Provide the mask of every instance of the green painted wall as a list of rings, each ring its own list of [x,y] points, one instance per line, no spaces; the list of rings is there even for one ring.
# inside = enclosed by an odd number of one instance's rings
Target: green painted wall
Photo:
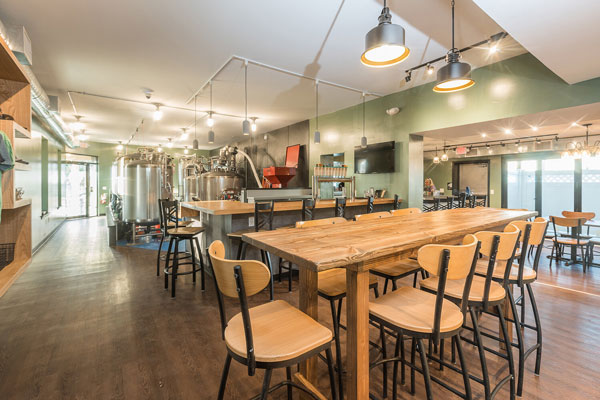
[[[553,73],[529,53],[474,70],[472,75],[476,82],[475,86],[467,90],[451,94],[440,94],[432,91],[434,82],[366,102],[366,133],[369,143],[393,140],[397,142],[396,172],[392,174],[370,175],[357,175],[358,194],[368,187],[387,188],[389,194],[397,193],[404,198],[417,198],[415,191],[418,186],[413,184],[409,194],[409,183],[416,179],[423,181],[423,174],[417,176],[420,169],[408,162],[408,135],[426,131],[580,105],[600,102],[600,78],[595,79],[573,85],[569,85]],[[359,145],[362,134],[362,105],[358,105],[319,117],[319,128],[321,135],[321,144],[314,144],[313,137],[316,126],[314,119],[310,120],[311,138],[309,164],[311,176],[314,165],[319,162],[321,154],[344,152],[346,161],[353,172],[353,147]],[[394,116],[388,116],[384,111],[392,107],[398,107],[402,110]],[[413,207],[421,204],[408,204]]]
[[[98,180],[99,178],[98,202],[99,206],[98,211],[101,215],[106,213],[106,205],[100,204],[100,198],[102,194],[106,194],[107,200],[111,186],[111,174],[112,164],[118,152],[115,144],[94,142],[87,142],[88,148],[83,148],[67,149],[68,153],[84,154],[98,157]],[[166,148],[164,152],[175,157],[177,154],[183,154],[184,148],[174,148],[170,149]],[[209,150],[199,150],[195,151],[190,149],[190,154],[196,153],[199,156],[209,156]],[[138,148],[143,146],[127,146],[127,153],[131,153],[136,152]],[[177,158],[175,158],[175,172],[174,181],[176,186],[178,179]]]

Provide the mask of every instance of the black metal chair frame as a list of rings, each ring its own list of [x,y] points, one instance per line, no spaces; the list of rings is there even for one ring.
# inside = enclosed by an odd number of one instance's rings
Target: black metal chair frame
[[[335,199],[335,203],[334,216],[336,217],[340,217],[345,218],[346,198],[344,197],[342,198],[338,197]]]
[[[424,377],[427,399],[432,399],[431,386],[431,381],[435,382],[463,399],[471,399],[472,395],[468,371],[462,350],[460,332],[462,328],[447,332],[440,332],[442,309],[450,256],[450,250],[444,249],[440,256],[439,278],[434,315],[434,323],[433,332],[426,333],[402,329],[370,313],[370,320],[379,324],[382,344],[382,359],[370,365],[371,369],[383,364],[383,397],[387,397],[387,363],[394,362],[392,384],[393,400],[397,398],[397,386],[398,363],[402,366],[401,377],[401,384],[405,383],[405,364],[411,368],[411,385],[410,394],[415,395],[415,371],[421,373]],[[446,338],[452,338],[453,349],[458,352],[461,368],[457,367],[426,353],[423,339],[433,341],[436,345]],[[465,390],[465,394],[451,386],[438,377],[430,375],[427,360],[428,358],[462,374]],[[466,279],[462,301],[460,307],[465,320],[469,293],[480,249],[480,242],[478,242],[469,274]],[[390,330],[396,333],[396,342],[393,358],[387,358],[387,351],[385,337],[385,333]],[[410,362],[404,359],[404,350],[403,339],[404,335],[412,337]],[[417,349],[420,354],[421,368],[417,367],[415,359]]]
[[[413,283],[413,287],[417,288],[416,287],[417,279],[419,271],[423,280],[426,276],[426,272],[421,267],[421,269],[410,271],[400,275],[394,276],[390,275],[371,269],[368,271],[372,274],[385,279],[384,284],[383,294],[386,294],[387,292],[389,282],[391,281],[392,285],[392,290],[397,290],[397,281],[404,278],[414,274]]]
[[[257,368],[265,370],[261,394],[252,398],[266,400],[268,394],[286,385],[288,392],[288,399],[292,399],[292,388],[296,388],[318,400],[320,399],[314,394],[292,381],[292,367],[307,359],[319,354],[325,350],[327,362],[332,395],[333,400],[338,400],[331,349],[331,342],[322,345],[298,357],[288,360],[277,362],[259,362],[255,361],[251,321],[241,266],[237,265],[234,269],[234,274],[243,322],[248,357],[243,357],[227,349],[227,354],[221,377],[218,399],[223,400],[231,361],[233,359],[248,367],[248,376],[254,376]],[[213,279],[217,293],[223,340],[227,325],[225,303],[216,278],[216,274],[212,272]],[[277,368],[286,368],[286,380],[274,386],[270,386],[272,371]],[[212,270],[212,263],[209,256],[209,262]]]
[[[173,216],[172,219],[165,223],[163,216],[162,207],[162,202],[170,200],[166,199],[158,199],[159,211],[159,217],[160,225],[161,237],[157,254],[157,276],[160,276],[161,261],[166,261],[166,255],[161,255],[162,250],[162,246],[164,242],[165,238],[169,238],[168,232],[168,222],[176,222],[177,216]],[[185,254],[179,257],[180,260],[186,259],[191,257],[191,254]]]
[[[424,212],[437,211],[440,209],[440,199],[436,197],[437,198],[429,199],[424,199],[423,202],[423,210]]]
[[[567,227],[568,233],[560,233],[557,229],[554,216],[549,216],[553,226],[554,237],[553,240],[553,246],[551,251],[549,267],[552,267],[552,260],[556,259],[557,267],[559,261],[565,261],[569,263],[573,261],[569,258],[563,257],[564,253],[564,247],[567,246],[571,247],[571,252],[575,249],[575,256],[576,258],[577,249],[580,248],[582,257],[581,261],[583,268],[583,273],[587,272],[588,264],[587,256],[589,255],[589,243],[581,243],[582,239],[582,230],[584,223],[581,222],[583,218],[579,218],[578,227]],[[559,243],[559,237],[569,237],[577,240],[576,244],[568,245]],[[556,249],[556,258],[554,258],[554,253]]]
[[[205,291],[205,271],[202,253],[200,244],[196,235],[188,234],[181,235],[177,234],[169,234],[170,239],[166,259],[164,271],[165,279],[165,290],[168,290],[169,275],[172,276],[171,281],[171,297],[176,297],[176,282],[178,276],[192,274],[194,285],[196,282],[196,272],[201,272],[201,290]],[[172,201],[162,201],[160,210],[163,221],[175,221],[175,230],[179,229],[179,221],[177,217],[179,207],[178,200]],[[189,240],[191,255],[191,261],[187,262],[180,262],[183,258],[179,256],[179,242]],[[192,265],[191,271],[180,272],[178,268],[182,265]],[[198,251],[198,256],[200,267],[196,267],[196,251]],[[173,255],[173,259],[171,261],[171,255]]]
[[[366,213],[369,214],[374,212],[374,197],[372,196],[368,196],[367,199],[367,204]]]
[[[396,210],[400,208],[400,200],[398,195],[396,193],[394,196],[393,209]]]

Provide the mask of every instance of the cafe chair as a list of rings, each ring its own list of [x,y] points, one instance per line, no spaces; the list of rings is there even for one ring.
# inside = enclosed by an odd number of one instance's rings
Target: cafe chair
[[[440,208],[440,199],[436,197],[434,198],[428,199],[424,199],[423,202],[423,211],[425,212],[438,211]]]
[[[286,385],[288,398],[292,399],[292,389],[295,388],[310,394],[314,399],[319,397],[292,381],[292,367],[325,351],[329,375],[332,398],[337,399],[331,349],[333,336],[331,331],[301,311],[282,300],[272,301],[249,309],[248,298],[260,292],[272,281],[270,269],[263,263],[255,260],[225,260],[225,249],[222,241],[214,241],[209,248],[209,254],[217,291],[217,296],[221,319],[222,335],[226,345],[227,353],[220,384],[218,396],[219,400],[224,399],[227,380],[232,359],[248,367],[248,376],[254,376],[257,369],[265,369],[262,388],[259,398],[266,399],[268,394]],[[240,312],[227,321],[224,297],[239,299]],[[286,380],[272,387],[270,382],[273,370],[277,368],[286,368]]]
[[[374,212],[374,197],[372,196],[368,196],[367,198],[367,202],[366,213],[369,214]]]
[[[399,195],[395,194],[394,196],[393,205],[393,210],[396,210],[400,208],[401,200],[400,201]]]
[[[356,222],[357,221],[365,221],[377,219],[388,218],[392,216],[389,211],[383,211],[385,212],[380,212],[364,214],[357,215],[354,217]]]
[[[398,362],[402,367],[402,377],[406,365],[410,366],[411,378],[411,394],[415,394],[415,370],[423,375],[428,400],[432,398],[431,380],[462,397],[468,399],[472,399],[469,375],[461,347],[460,332],[464,323],[469,293],[479,250],[479,243],[475,235],[466,235],[461,245],[425,245],[418,250],[418,264],[436,278],[437,282],[433,293],[406,286],[379,297],[369,304],[369,319],[379,325],[382,342],[382,360],[375,362],[371,367],[383,365],[383,397],[387,397],[387,364],[393,361],[392,387],[393,399],[397,399],[397,388]],[[458,354],[461,368],[455,368],[463,374],[464,394],[441,379],[429,373],[428,359],[422,339],[434,341],[437,345],[442,339],[450,339]],[[393,357],[388,359],[385,334],[390,331],[396,333],[396,343]],[[444,298],[449,286],[462,289],[458,304]],[[411,361],[405,361],[403,341],[404,335],[411,338]],[[420,355],[420,368],[416,365],[415,357],[417,350]]]
[[[570,218],[582,218],[586,219],[584,225],[589,221],[594,219],[596,215],[594,212],[582,212],[566,211],[562,211],[561,213],[563,217]],[[585,239],[589,239],[593,237],[595,237],[590,235],[590,226],[587,226],[587,231],[585,235],[583,235],[583,231],[581,237]]]
[[[535,374],[539,375],[541,366],[542,346],[542,329],[537,305],[531,284],[537,280],[537,272],[542,251],[545,234],[549,223],[545,218],[539,217],[532,222],[526,221],[515,221],[511,222],[524,233],[520,236],[521,249],[536,249],[532,267],[525,266],[527,257],[524,251],[517,259],[518,263],[513,264],[508,280],[508,285],[520,287],[521,295],[515,299],[512,290],[507,290],[507,295],[509,299],[513,318],[512,320],[507,318],[507,320],[522,328],[516,329],[517,343],[510,343],[519,350],[518,369],[517,396],[522,396],[524,381],[524,365],[527,358],[535,351],[536,353]],[[536,344],[526,349],[523,333],[525,328],[532,330],[536,333]],[[525,289],[528,294],[535,325],[526,324],[526,304]],[[493,279],[501,283],[504,278],[502,269],[496,268],[493,274]],[[520,319],[518,318],[517,309],[519,303],[521,308]],[[476,274],[486,273],[478,266]]]
[[[465,288],[469,282],[462,280],[456,280],[446,283],[444,297],[459,305],[467,301],[467,307],[471,320],[471,326],[463,325],[466,330],[473,332],[473,340],[461,335],[461,339],[477,347],[480,360],[481,378],[471,374],[471,379],[483,385],[486,400],[493,399],[504,384],[509,383],[511,400],[515,400],[515,368],[512,350],[504,354],[489,347],[484,346],[482,336],[488,337],[503,342],[506,349],[512,349],[503,309],[507,295],[507,283],[521,231],[515,226],[509,224],[503,232],[496,232],[484,231],[478,232],[474,235],[480,243],[480,253],[484,258],[477,260],[474,267],[478,268],[482,264],[485,268],[485,276],[475,275],[472,280],[465,300]],[[486,359],[486,351],[507,360],[509,373],[496,384],[492,390]],[[478,317],[483,313],[498,317],[502,332],[501,338],[480,330]],[[431,293],[439,293],[439,284],[440,278],[436,276],[420,281],[421,289]],[[455,367],[443,360],[444,350],[443,341],[440,350],[440,358],[434,361],[440,362],[440,367],[445,366],[456,371]],[[504,272],[502,284],[492,279],[496,268]],[[496,311],[492,314],[489,310]]]
[[[235,240],[239,241],[238,252],[236,258],[239,260],[245,259],[248,244],[242,240],[242,236],[247,233],[256,232],[263,230],[273,230],[273,226],[274,208],[275,202],[271,200],[267,201],[256,201],[254,204],[254,227],[234,232],[227,235],[229,239]],[[271,272],[271,280],[272,278],[272,267],[269,253],[261,249],[260,252],[262,262],[266,264]],[[269,288],[270,292],[270,299],[274,300],[274,287],[272,281]]]
[[[334,217],[338,217],[345,218],[346,198],[344,197],[336,197],[335,200]]]
[[[582,228],[587,219],[583,218],[567,218],[554,216],[550,216],[554,233],[553,245],[550,257],[550,268],[552,265],[552,260],[556,259],[557,265],[559,260],[566,260],[563,256],[565,246],[571,246],[571,252],[575,251],[575,254],[571,254],[572,258],[576,258],[577,250],[580,249],[582,258],[581,260],[584,274],[587,270],[587,258],[586,256],[589,240],[581,238],[581,234]],[[569,229],[569,236],[559,236],[557,229],[557,226]],[[556,250],[556,258],[553,256]]]
[[[466,193],[462,192],[458,194],[458,208],[463,208],[467,207],[467,197]]]
[[[176,295],[176,284],[178,276],[192,274],[194,285],[196,281],[196,274],[199,270],[201,274],[201,289],[205,291],[205,275],[204,264],[199,241],[197,236],[206,230],[204,227],[179,226],[178,213],[179,205],[177,200],[172,201],[161,201],[161,209],[162,221],[167,221],[168,228],[166,232],[170,239],[166,259],[164,270],[165,280],[165,290],[168,290],[169,276],[171,276],[171,296],[173,299]],[[191,261],[181,262],[182,258],[179,254],[180,243],[188,241]],[[183,265],[192,265],[192,270],[183,272],[179,271],[179,267]],[[174,225],[168,225],[168,221],[174,221]],[[200,265],[197,269],[196,262],[197,257]]]
[[[391,216],[395,217],[413,214],[422,213],[421,209],[415,208],[406,208],[402,209],[398,209],[392,210],[390,212]]]
[[[310,198],[312,199],[303,199],[302,202],[301,219],[302,221],[306,221],[313,220],[315,211],[316,203],[315,199]]]
[[[157,276],[160,276],[161,261],[166,260],[166,255],[162,255],[162,247],[165,239],[169,239],[168,229],[175,227],[176,219],[180,227],[186,226],[192,221],[183,221],[179,220],[178,215],[174,214],[169,221],[164,221],[163,217],[162,208],[162,203],[170,200],[166,199],[158,199],[159,211],[159,218],[161,237],[158,249],[157,256]],[[183,259],[191,257],[191,255],[184,255],[179,259]]]
[[[334,330],[334,336],[336,343],[336,359],[338,374],[338,385],[340,394],[340,398],[343,398],[343,373],[341,344],[339,340],[339,335],[341,324],[341,311],[343,300],[346,296],[346,270],[342,268],[336,268],[323,271],[318,273],[318,295],[328,301],[329,300]],[[338,224],[347,222],[345,218],[336,217],[332,218],[307,221],[300,221],[296,223],[296,228],[301,229]],[[369,285],[370,289],[373,289],[375,296],[379,297],[377,277],[370,275]]]

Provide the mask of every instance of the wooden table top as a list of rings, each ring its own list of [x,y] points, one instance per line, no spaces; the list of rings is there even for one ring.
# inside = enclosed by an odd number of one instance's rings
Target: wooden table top
[[[503,226],[514,220],[523,220],[537,215],[536,211],[520,211],[479,207],[481,208],[462,208],[365,221],[350,221],[346,223],[293,230],[268,231],[245,234],[242,239],[252,245],[299,265],[318,271],[356,264],[358,269],[369,269],[364,263],[380,257],[392,256],[416,249],[426,244],[447,242],[458,239],[467,234]]]
[[[254,204],[250,203],[243,203],[239,201],[227,200],[217,201],[208,201],[182,202],[180,206],[190,209],[214,215],[250,214],[254,213]],[[275,211],[293,211],[302,209],[302,201],[288,201],[284,202],[275,202]],[[317,200],[316,205],[318,209],[335,207],[335,200]],[[347,199],[346,207],[361,206],[367,206],[367,199],[357,199],[353,200]],[[379,199],[374,199],[374,204],[393,204],[393,198],[381,198]]]

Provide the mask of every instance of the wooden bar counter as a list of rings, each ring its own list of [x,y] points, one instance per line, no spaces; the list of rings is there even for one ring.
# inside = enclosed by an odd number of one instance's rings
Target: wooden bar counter
[[[250,228],[250,221],[253,217],[254,209],[254,204],[230,200],[210,201],[181,202],[181,216],[201,220],[206,229],[202,244],[204,248],[214,240],[221,240],[226,244],[227,258],[234,258],[236,249],[231,244],[226,234]],[[274,228],[292,225],[301,219],[302,201],[282,201],[275,203]],[[335,200],[317,200],[314,215],[315,219],[334,217]],[[367,199],[348,200],[346,207],[346,218],[352,218],[356,215],[366,213]],[[375,211],[386,211],[392,209],[393,198],[374,199]]]
[[[350,222],[342,224],[313,227],[299,230],[292,235],[286,230],[250,233],[243,236],[243,240],[256,247],[293,262],[300,267],[300,308],[313,318],[318,319],[317,294],[318,272],[337,267],[346,268],[347,280],[347,389],[348,399],[369,399],[369,267],[380,261],[402,258],[415,253],[421,246],[431,243],[457,243],[467,234],[483,230],[502,230],[510,221],[523,220],[536,216],[537,212],[482,208],[462,208],[373,220]],[[317,364],[315,358],[301,364],[301,373],[310,381],[315,381]]]

